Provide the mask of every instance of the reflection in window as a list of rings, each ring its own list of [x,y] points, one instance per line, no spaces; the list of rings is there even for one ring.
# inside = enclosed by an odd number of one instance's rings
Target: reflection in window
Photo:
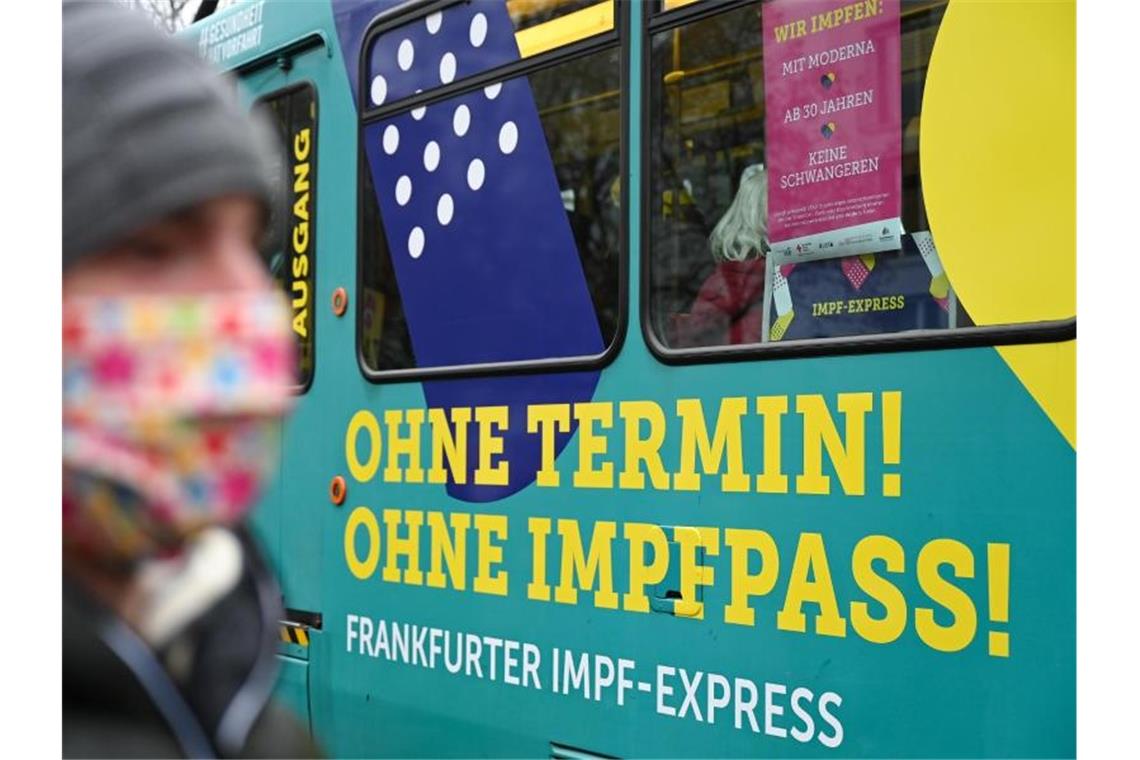
[[[521,57],[525,58],[614,29],[614,0],[507,0],[507,8],[517,31],[515,36]]]
[[[362,134],[361,358],[372,371],[453,366],[598,355],[614,339],[619,321],[620,223],[620,73],[617,47],[365,124]]]
[[[702,0],[660,0],[660,5],[659,10],[665,12],[688,6],[701,1]]]
[[[284,148],[283,163],[278,175],[284,178],[285,186],[276,188],[279,195],[273,205],[267,238],[261,252],[270,271],[285,293],[292,309],[292,327],[298,350],[297,383],[306,387],[312,378],[314,357],[314,319],[313,302],[315,282],[316,212],[317,106],[315,89],[310,85],[301,85],[264,98],[255,106],[268,115],[270,123],[276,127],[280,144]]]
[[[761,4],[756,3],[651,35],[650,95],[649,282],[650,328],[667,348],[708,347],[952,327],[970,324],[941,268],[924,212],[918,166],[918,127],[926,68],[944,6],[928,4],[917,10],[904,9],[901,25],[901,242],[895,249],[836,258],[778,263],[770,247],[768,208],[769,173],[766,164],[765,97]]]

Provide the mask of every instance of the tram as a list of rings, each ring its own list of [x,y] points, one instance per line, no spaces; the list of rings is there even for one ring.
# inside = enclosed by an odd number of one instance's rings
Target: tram
[[[280,469],[254,519],[284,591],[279,692],[331,756],[1072,756],[1075,752],[1075,4],[865,0],[412,0],[244,1],[180,33],[206,59],[235,75],[250,108],[263,113],[281,136],[282,207],[264,256],[291,304],[298,350],[297,411],[283,426]]]

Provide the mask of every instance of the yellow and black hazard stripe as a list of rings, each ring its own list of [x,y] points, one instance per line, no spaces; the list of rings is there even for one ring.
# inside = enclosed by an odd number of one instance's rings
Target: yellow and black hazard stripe
[[[304,647],[309,647],[309,638],[307,626],[289,622],[282,621],[280,627],[280,640],[284,643],[298,645]]]

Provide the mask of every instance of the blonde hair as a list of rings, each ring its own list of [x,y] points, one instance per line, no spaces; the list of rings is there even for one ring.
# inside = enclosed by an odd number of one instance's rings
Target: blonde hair
[[[742,174],[739,188],[733,202],[715,226],[709,240],[712,256],[718,261],[742,262],[763,255],[767,247],[768,188],[767,173],[762,164],[754,164],[745,168]]]

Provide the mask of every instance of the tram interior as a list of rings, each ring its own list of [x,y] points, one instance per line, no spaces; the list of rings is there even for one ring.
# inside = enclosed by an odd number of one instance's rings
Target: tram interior
[[[757,3],[654,34],[650,43],[649,111],[645,117],[650,143],[649,174],[650,326],[666,346],[679,348],[735,342],[716,336],[687,341],[677,334],[676,324],[685,318],[716,266],[708,241],[713,229],[733,201],[746,167],[765,164],[765,114],[761,4]],[[903,3],[900,40],[901,72],[902,225],[905,233],[928,231],[919,172],[919,134],[922,96],[926,70],[946,2]],[[859,321],[837,328],[804,326],[811,314],[797,316],[810,337],[834,337],[845,334],[970,325],[970,319],[951,289],[942,325],[930,320],[931,308],[906,315],[910,322],[885,325]],[[916,256],[918,250],[905,234],[903,250],[877,254],[879,263]],[[812,276],[812,263],[795,275],[801,281]],[[771,300],[771,272],[763,298]],[[770,339],[766,331],[757,340]]]

